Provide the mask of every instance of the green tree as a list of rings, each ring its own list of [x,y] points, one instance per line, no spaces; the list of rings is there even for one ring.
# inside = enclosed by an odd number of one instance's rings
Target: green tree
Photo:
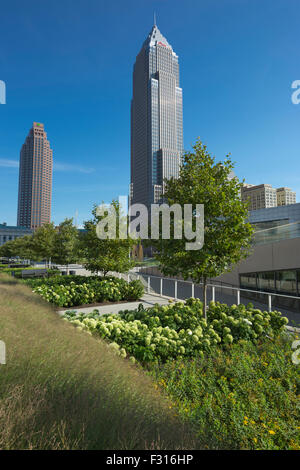
[[[150,240],[155,249],[155,256],[159,262],[162,272],[167,275],[180,275],[186,280],[191,278],[194,283],[203,283],[203,312],[206,318],[207,290],[207,279],[218,276],[225,272],[230,271],[237,262],[248,256],[253,230],[252,226],[247,222],[248,214],[248,204],[241,201],[240,194],[242,183],[235,177],[230,179],[230,174],[234,166],[228,154],[224,162],[215,162],[215,158],[208,153],[207,147],[198,139],[191,152],[185,152],[179,178],[165,181],[164,199],[171,205],[177,203],[183,208],[184,204],[192,204],[195,213],[196,204],[204,204],[204,244],[202,248],[197,250],[186,250],[186,238],[174,239],[174,230],[170,240]],[[196,222],[194,216],[193,229],[195,230]]]
[[[27,236],[20,237],[14,240],[15,246],[14,248],[16,252],[16,255],[23,259],[32,260],[34,260],[36,256],[35,250],[33,244],[33,235],[25,235]]]
[[[14,256],[17,256],[16,251],[16,247],[15,240],[13,241],[8,241],[1,246],[0,249],[0,256],[6,258],[10,258]]]
[[[32,237],[32,249],[36,260],[46,259],[48,266],[51,259],[54,253],[54,243],[56,235],[56,231],[54,223],[46,223],[37,229],[34,233]]]
[[[14,257],[19,257],[23,259],[34,259],[34,253],[32,241],[33,238],[32,235],[28,235],[21,237],[19,237],[14,240],[9,241],[0,247],[0,256],[7,257],[7,258]]]
[[[76,262],[78,259],[78,232],[77,228],[73,224],[73,218],[66,218],[56,229],[53,244],[53,249],[52,260],[57,263],[62,264],[67,266],[67,274],[69,264]]]
[[[136,241],[129,238],[120,239],[120,229],[121,223],[127,225],[127,218],[122,215],[121,207],[117,201],[112,201],[110,208],[107,208],[107,213],[103,215],[98,215],[96,205],[92,212],[93,218],[84,223],[84,230],[80,237],[80,251],[84,260],[83,263],[86,269],[94,273],[102,272],[104,276],[111,271],[123,273],[128,271],[134,264],[130,258],[130,250]],[[115,218],[116,214],[115,239],[100,239],[97,234],[97,226],[101,221]]]

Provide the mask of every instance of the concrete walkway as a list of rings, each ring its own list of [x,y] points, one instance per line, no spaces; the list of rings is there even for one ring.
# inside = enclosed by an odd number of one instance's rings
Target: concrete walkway
[[[136,302],[127,302],[116,304],[106,305],[102,306],[86,307],[75,309],[71,307],[63,310],[59,310],[58,314],[62,315],[67,311],[74,311],[77,313],[89,313],[95,310],[98,310],[100,314],[113,314],[117,313],[122,310],[132,310],[138,308],[139,304],[143,304],[144,308],[149,308],[157,304],[161,305],[165,305],[169,304],[169,298],[165,297],[161,297],[157,295],[148,294],[144,294],[141,300]]]

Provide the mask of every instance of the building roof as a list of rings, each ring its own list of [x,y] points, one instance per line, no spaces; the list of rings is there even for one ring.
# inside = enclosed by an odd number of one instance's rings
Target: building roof
[[[3,230],[3,229],[6,230],[17,230],[24,231],[24,230],[28,231],[32,231],[31,229],[27,227],[17,226],[9,226],[5,224],[0,224],[0,229]]]
[[[147,38],[143,43],[143,47],[153,46],[157,44],[159,44],[166,47],[171,49],[173,51],[172,47],[168,42],[164,36],[162,34],[158,28],[157,25],[154,25]]]

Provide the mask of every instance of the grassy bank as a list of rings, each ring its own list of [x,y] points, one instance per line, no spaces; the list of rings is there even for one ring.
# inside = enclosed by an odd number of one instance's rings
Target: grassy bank
[[[146,448],[161,449],[189,449],[195,446],[188,432],[172,413],[169,401],[156,390],[151,379],[144,374],[142,370],[113,354],[102,340],[76,330],[70,325],[59,318],[52,307],[32,292],[30,288],[7,276],[0,275],[0,339],[5,341],[7,349],[7,365],[0,365],[0,449],[142,449]]]

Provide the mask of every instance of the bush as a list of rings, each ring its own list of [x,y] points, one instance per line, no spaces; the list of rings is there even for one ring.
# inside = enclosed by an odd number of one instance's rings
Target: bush
[[[33,292],[38,293],[47,301],[61,307],[69,307],[78,306],[86,304],[106,302],[116,302],[124,300],[138,300],[143,294],[144,290],[141,281],[132,281],[128,283],[122,279],[93,276],[89,277],[81,276],[59,276],[48,279],[29,280],[25,282],[33,287]]]
[[[127,290],[126,295],[126,299],[129,300],[136,300],[140,298],[141,298],[144,293],[144,288],[142,283],[138,280],[134,280],[127,284],[126,287]]]
[[[218,344],[227,345],[242,339],[247,339],[254,343],[266,337],[274,338],[282,332],[287,319],[278,312],[267,313],[254,309],[250,304],[249,308],[233,306],[227,308],[227,313],[223,312],[221,304],[213,304],[209,310],[208,322],[201,316],[202,310],[202,302],[195,299],[188,299],[186,303],[180,302],[167,306],[160,306],[156,304],[153,308],[144,309],[141,303],[138,309],[122,311],[115,315],[99,315],[97,311],[87,315],[83,313],[77,316],[71,312],[65,313],[65,318],[78,326],[122,347],[130,355],[143,362],[167,361],[171,358],[196,357],[202,355]]]

